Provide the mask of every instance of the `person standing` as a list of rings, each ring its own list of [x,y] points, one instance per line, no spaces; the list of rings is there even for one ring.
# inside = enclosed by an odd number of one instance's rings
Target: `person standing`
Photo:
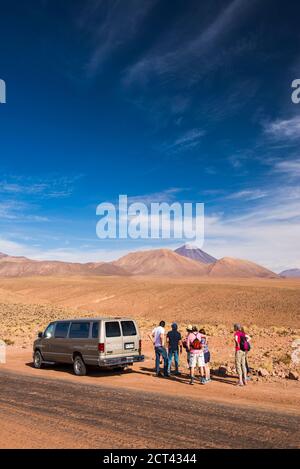
[[[155,364],[156,376],[158,377],[162,376],[160,372],[160,358],[163,357],[164,369],[164,376],[167,377],[168,375],[168,356],[167,351],[165,347],[165,321],[160,321],[159,326],[153,329],[152,334],[149,336],[153,343],[155,350]]]
[[[241,325],[239,324],[234,324],[234,333],[235,355],[235,360],[236,372],[237,370],[239,380],[237,384],[239,386],[243,386],[247,384],[247,380],[246,359],[246,352],[242,350],[241,349],[241,338],[245,336],[245,335],[242,331]]]
[[[200,374],[200,380],[201,384],[205,384],[204,377],[204,370],[205,366],[203,350],[202,351],[201,335],[198,331],[197,327],[193,326],[192,330],[189,334],[187,338],[187,348],[190,354],[190,384],[193,385],[195,376],[195,368],[198,367]]]
[[[189,369],[190,367],[189,363],[190,361],[190,353],[187,346],[187,340],[188,336],[192,331],[192,325],[188,325],[186,329],[187,334],[185,338],[184,340],[183,338],[182,345],[185,350],[186,350],[187,356],[187,365]]]
[[[167,333],[168,355],[168,373],[170,376],[173,356],[174,356],[175,370],[175,374],[179,376],[179,351],[180,349],[180,354],[182,354],[182,339],[181,335],[178,331],[178,327],[176,323],[173,323],[171,327],[172,327],[172,330]]]
[[[251,339],[250,335],[247,333],[245,331],[244,327],[241,327],[241,330],[245,335],[246,340],[248,344],[248,350],[245,351],[245,360],[247,375],[246,380],[247,378],[247,381],[251,380],[251,377],[249,376],[250,370],[248,362],[248,352],[250,351],[251,345],[250,346]]]
[[[206,333],[207,332],[203,329],[200,329],[199,333],[200,332],[202,336],[202,339],[201,339],[204,356],[205,368],[205,380],[206,382],[210,382],[211,381],[210,374],[210,368],[209,364],[210,360],[210,352],[208,346],[208,339]]]

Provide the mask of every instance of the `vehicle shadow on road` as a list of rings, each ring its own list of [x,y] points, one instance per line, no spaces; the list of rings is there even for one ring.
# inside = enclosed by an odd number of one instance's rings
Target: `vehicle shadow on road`
[[[114,376],[127,375],[137,372],[133,369],[129,368],[126,370],[116,369],[110,370],[112,369],[100,369],[89,365],[87,372],[87,376],[92,377]],[[72,365],[61,364],[57,364],[51,365],[44,365],[41,371],[46,370],[51,370],[64,373],[67,373],[75,376]],[[33,362],[29,362],[25,364],[25,365],[31,368],[35,369]]]

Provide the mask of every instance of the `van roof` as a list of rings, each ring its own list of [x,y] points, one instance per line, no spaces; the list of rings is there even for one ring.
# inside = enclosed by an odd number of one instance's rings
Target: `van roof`
[[[101,317],[83,318],[76,318],[62,319],[58,319],[51,322],[60,322],[87,321],[99,321],[104,320],[108,321],[113,320],[121,320],[134,321],[134,319],[132,318],[124,317],[120,316],[117,316],[113,317]]]

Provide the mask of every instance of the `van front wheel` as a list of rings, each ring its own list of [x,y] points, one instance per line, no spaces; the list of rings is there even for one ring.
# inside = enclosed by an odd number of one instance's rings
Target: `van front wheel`
[[[34,367],[38,369],[42,368],[43,362],[42,356],[39,350],[36,350],[34,353],[33,361]]]
[[[85,376],[87,371],[86,366],[81,356],[78,355],[74,357],[73,367],[75,375],[80,376]]]

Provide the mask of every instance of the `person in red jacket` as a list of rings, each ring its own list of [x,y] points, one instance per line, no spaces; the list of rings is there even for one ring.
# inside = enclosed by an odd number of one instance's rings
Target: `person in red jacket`
[[[241,337],[245,335],[240,324],[234,324],[234,333],[235,355],[235,362],[236,370],[238,374],[239,380],[237,384],[239,386],[243,386],[247,384],[247,380],[246,359],[246,352],[242,350],[240,345],[241,343]]]

